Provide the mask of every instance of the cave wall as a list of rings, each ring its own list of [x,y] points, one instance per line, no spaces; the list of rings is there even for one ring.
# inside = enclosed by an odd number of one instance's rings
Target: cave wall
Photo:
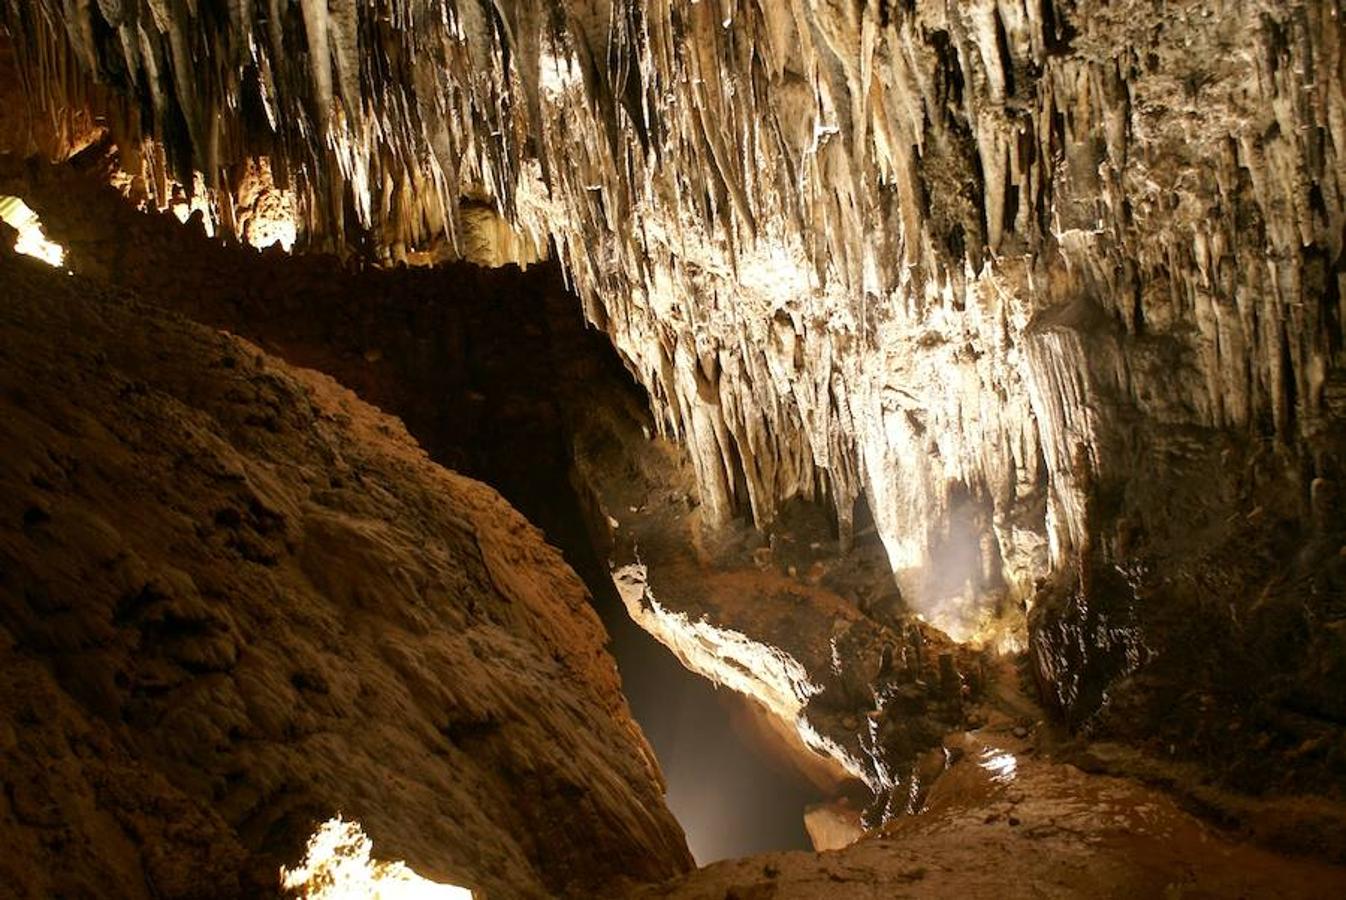
[[[86,78],[133,99],[104,117],[126,167],[150,194],[201,169],[227,231],[240,167],[265,156],[297,201],[306,246],[394,260],[442,235],[454,244],[462,199],[497,207],[534,244],[550,242],[593,323],[606,332],[648,392],[659,429],[685,443],[698,476],[701,516],[712,525],[743,514],[766,526],[797,495],[831,503],[843,537],[862,497],[909,605],[959,637],[987,633],[1006,602],[1033,602],[1033,648],[1045,698],[1077,725],[1110,706],[1109,686],[1148,663],[1191,709],[1227,710],[1279,677],[1269,728],[1287,755],[1337,726],[1329,685],[1341,658],[1338,488],[1346,394],[1342,356],[1344,62],[1339,5],[1328,0],[837,2],[596,3],[531,1],[232,4],[227,16],[162,2],[72,5],[9,1],[4,16],[38,110],[87,93]],[[1156,722],[1175,696],[1152,691],[1135,723]],[[1286,673],[1272,649],[1314,635]],[[1230,658],[1258,658],[1244,682],[1231,694]],[[1195,645],[1210,657],[1186,671],[1179,661]]]
[[[940,658],[952,650],[944,636],[900,619],[883,553],[872,531],[850,553],[838,554],[825,509],[809,507],[809,525],[796,522],[768,540],[749,526],[697,534],[694,472],[681,447],[651,438],[645,395],[633,385],[604,335],[588,330],[554,263],[528,269],[443,265],[433,269],[346,266],[331,257],[269,253],[208,238],[199,227],[133,209],[108,182],[109,159],[95,147],[65,165],[0,165],[0,189],[22,192],[39,210],[51,236],[65,246],[71,270],[135,293],[138,298],[254,341],[281,358],[325,372],[402,421],[435,461],[495,486],[562,550],[593,591],[600,615],[633,619],[699,675],[751,697],[773,716],[801,759],[826,771],[831,782],[857,777],[873,790],[872,821],[915,808],[946,757],[937,748],[941,734],[965,725],[959,670],[965,671],[971,699],[979,682],[976,654],[960,654],[955,668],[943,673]],[[877,734],[868,727],[876,693],[888,699],[898,689],[906,693]],[[896,662],[884,669],[883,653],[895,654]]]
[[[65,7],[46,1],[6,7],[23,70],[64,85],[81,71],[139,98],[112,122],[119,142],[142,160],[140,138],[150,138],[170,170],[199,169],[229,197],[231,165],[261,154],[297,188],[311,246],[338,246],[363,227],[376,247],[405,249],[457,227],[460,198],[485,195],[538,242],[549,235],[592,320],[608,332],[650,394],[661,425],[688,444],[710,521],[747,511],[762,525],[793,495],[827,497],[846,531],[857,496],[865,495],[900,581],[915,606],[959,634],[975,632],[988,596],[1028,597],[1036,579],[1092,548],[1113,526],[1089,501],[1112,477],[1173,478],[1172,468],[1152,462],[1173,448],[1175,428],[1264,434],[1293,447],[1336,411],[1332,375],[1342,347],[1342,23],[1333,2],[1014,2],[598,4],[549,2],[232,5],[227,18],[177,4],[125,3]],[[950,511],[962,496],[974,498],[978,551],[961,578],[931,577],[949,562]],[[1132,517],[1162,518],[1138,501]]]
[[[381,854],[403,859],[424,876],[508,897],[588,893],[617,879],[658,880],[691,865],[680,830],[664,806],[658,768],[627,709],[601,627],[577,578],[535,530],[491,489],[432,465],[400,426],[324,376],[287,366],[236,337],[188,322],[119,291],[5,253],[0,254],[0,442],[5,446],[0,524],[0,670],[4,677],[0,835],[16,852],[0,862],[0,876],[21,896],[257,896],[275,889],[279,864],[296,862],[315,824],[339,812],[362,822]]]
[[[38,210],[47,231],[66,251],[65,265],[80,274],[134,293],[139,299],[246,338],[288,362],[327,373],[371,404],[398,417],[438,464],[489,483],[544,532],[580,572],[593,553],[584,541],[578,501],[569,491],[572,422],[562,408],[562,396],[572,384],[602,385],[640,397],[605,337],[587,327],[556,263],[491,269],[458,263],[388,268],[317,254],[260,253],[243,243],[209,238],[200,224],[136,209],[111,182],[116,159],[102,145],[90,147],[65,165],[31,164],[0,157],[0,190],[22,193]],[[607,579],[607,570],[592,558],[595,578]]]

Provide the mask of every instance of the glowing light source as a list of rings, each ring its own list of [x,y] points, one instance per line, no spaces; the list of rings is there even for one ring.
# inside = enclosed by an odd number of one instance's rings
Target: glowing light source
[[[215,224],[213,212],[204,180],[200,173],[195,173],[192,193],[189,199],[179,185],[174,187],[174,196],[169,208],[175,217],[185,225],[193,214],[199,212],[205,234],[209,237],[215,236]]]
[[[65,249],[58,244],[47,240],[37,214],[18,197],[0,196],[0,219],[20,232],[13,248],[16,252],[34,257],[54,267],[60,266],[64,259]]]
[[[288,254],[297,241],[299,216],[295,192],[276,186],[269,160],[261,159],[249,163],[249,173],[240,190],[239,197],[242,235],[247,242],[257,249],[263,249],[278,244]]]
[[[543,51],[539,58],[539,76],[541,89],[552,100],[583,84],[578,62],[569,56],[556,54]]]
[[[401,861],[379,862],[371,858],[372,842],[357,822],[347,821],[338,816],[322,824],[309,840],[304,861],[297,868],[282,867],[280,872],[283,889],[292,895],[310,900],[472,900],[473,893],[465,888],[433,882],[419,876]]]
[[[294,219],[264,219],[255,216],[250,225],[246,240],[256,249],[264,249],[278,243],[285,252],[290,252],[297,238],[297,226]]]
[[[992,781],[999,783],[1008,783],[1014,781],[1017,770],[1017,758],[1012,754],[995,750],[988,747],[983,753],[979,765],[990,774]]]

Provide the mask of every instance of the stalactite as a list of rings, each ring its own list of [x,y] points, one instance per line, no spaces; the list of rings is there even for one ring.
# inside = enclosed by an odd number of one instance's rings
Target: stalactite
[[[458,247],[463,198],[487,199],[538,244],[550,237],[592,320],[603,325],[649,391],[660,427],[689,442],[711,518],[729,516],[744,503],[764,525],[786,497],[810,494],[820,478],[843,526],[855,497],[864,492],[896,571],[916,598],[952,484],[985,484],[993,499],[997,553],[1015,592],[1070,554],[1089,530],[1070,468],[1078,443],[1104,472],[1119,451],[1094,423],[1104,401],[1147,421],[1242,429],[1269,413],[1288,442],[1315,422],[1324,373],[1340,362],[1341,347],[1322,337],[1341,317],[1305,295],[1305,247],[1339,275],[1346,196],[1343,21],[1328,0],[1214,0],[1201,6],[1084,0],[1070,5],[1006,0],[906,5],[754,0],[732,3],[457,0],[232,0],[225,15],[166,0],[3,0],[4,21],[46,106],[56,108],[72,87],[61,59],[140,95],[153,115],[141,137],[164,143],[177,180],[259,156],[296,184],[311,245],[337,248],[362,231],[391,259],[441,238]],[[1038,490],[1050,497],[1047,534],[1007,525],[1020,498]],[[1167,340],[1188,374],[1165,381],[1142,349]],[[686,354],[719,361],[719,383],[707,394]],[[249,84],[260,91],[266,124],[236,115]],[[1100,313],[1083,324],[1062,311],[1088,308]],[[734,469],[742,469],[747,497],[734,497]]]

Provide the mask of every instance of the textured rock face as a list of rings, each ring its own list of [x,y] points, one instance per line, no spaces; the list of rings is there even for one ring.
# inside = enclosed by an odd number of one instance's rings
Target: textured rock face
[[[160,2],[73,4],[7,2],[4,13],[38,108],[97,98],[128,170],[160,195],[168,182],[218,184],[215,219],[231,228],[243,173],[261,156],[295,197],[310,248],[354,247],[388,259],[467,240],[460,201],[495,206],[535,245],[549,237],[594,323],[606,331],[648,391],[659,430],[685,443],[699,484],[699,516],[714,526],[746,513],[766,527],[797,497],[830,504],[844,546],[856,522],[873,520],[907,604],[958,637],[992,635],[1031,599],[1031,645],[1044,694],[1070,721],[1154,734],[1171,708],[1220,724],[1200,734],[1180,724],[1164,743],[1219,761],[1226,735],[1250,728],[1273,735],[1266,758],[1337,774],[1346,763],[1334,682],[1346,657],[1339,507],[1346,387],[1343,377],[1343,27],[1338,4],[1324,0],[894,2],[587,3],[549,0],[232,3],[227,16]],[[138,100],[122,107],[84,83],[91,77]],[[1247,721],[1233,713],[1254,696],[1263,706]]]
[[[1026,598],[1037,578],[1097,545],[1111,523],[1090,501],[1112,477],[1138,474],[1173,446],[1168,429],[1262,430],[1289,444],[1308,438],[1333,404],[1328,386],[1341,346],[1342,146],[1346,141],[1341,20],[1334,2],[1100,2],[728,3],[439,2],[232,4],[227,18],[153,2],[64,5],[9,3],[7,16],[29,72],[49,56],[63,65],[47,79],[71,84],[78,69],[139,94],[145,115],[117,118],[118,140],[139,159],[139,136],[155,137],[180,175],[194,167],[231,189],[231,165],[261,154],[295,182],[311,242],[336,244],[356,225],[372,228],[376,244],[402,252],[460,227],[459,197],[485,194],[534,237],[549,234],[588,306],[650,391],[661,425],[690,446],[707,514],[719,520],[745,509],[764,525],[790,496],[826,496],[845,532],[863,495],[909,601],[956,633],[973,634],[1005,594]]]
[[[223,246],[168,216],[143,215],[124,203],[97,166],[82,174],[60,166],[24,169],[21,177],[0,181],[40,205],[45,220],[70,252],[70,265],[200,321],[240,334],[293,361],[322,370],[403,419],[425,448],[440,461],[492,482],[551,535],[592,578],[603,579],[614,566],[639,577],[616,576],[632,618],[702,677],[750,696],[773,716],[786,739],[787,755],[830,794],[845,784],[849,795],[873,794],[850,810],[857,821],[863,808],[873,822],[914,809],[943,766],[938,738],[965,723],[964,703],[980,685],[978,659],[965,653],[946,677],[939,660],[952,649],[943,637],[901,619],[881,547],[869,527],[849,554],[840,554],[825,511],[809,507],[781,517],[767,537],[749,528],[701,529],[693,467],[678,446],[650,438],[650,420],[639,395],[602,370],[612,348],[588,332],[553,267],[525,272],[449,266],[438,269],[345,269],[334,279],[331,260]],[[584,499],[569,509],[563,485],[573,483]],[[580,546],[588,529],[595,546]]]
[[[545,896],[592,889],[615,878],[659,879],[690,865],[680,831],[662,805],[658,773],[629,715],[583,588],[553,550],[490,489],[432,466],[400,427],[324,377],[285,366],[238,339],[195,326],[65,274],[0,256],[0,397],[3,401],[0,536],[0,752],[4,762],[0,830],[7,853],[0,876],[18,895],[249,896],[275,887],[278,864],[297,861],[312,826],[339,811],[362,822],[380,850],[427,875],[505,896]]]
[[[825,512],[817,508],[790,508],[766,537],[749,527],[704,530],[690,497],[695,483],[690,462],[676,445],[647,439],[635,423],[610,406],[594,404],[571,412],[576,434],[576,480],[597,507],[592,526],[596,543],[611,562],[613,580],[631,618],[661,642],[693,672],[754,699],[775,723],[773,729],[852,820],[869,826],[920,810],[929,785],[944,772],[948,758],[939,747],[941,736],[974,720],[984,680],[983,660],[930,627],[913,622],[879,600],[855,602],[861,592],[893,593],[880,544],[871,532],[848,554],[839,554]]]

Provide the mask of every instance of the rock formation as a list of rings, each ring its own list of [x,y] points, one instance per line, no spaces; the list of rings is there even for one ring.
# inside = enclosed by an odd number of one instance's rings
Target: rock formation
[[[663,805],[657,767],[629,715],[596,617],[578,580],[537,532],[489,488],[433,466],[400,426],[321,375],[291,368],[248,344],[6,252],[0,259],[0,432],[5,454],[0,474],[0,673],[0,756],[3,760],[0,881],[22,896],[225,897],[275,890],[279,865],[296,862],[314,825],[340,812],[363,823],[381,852],[406,861],[422,875],[504,897],[587,892],[616,878],[659,879],[690,864],[680,830]]]
[[[938,740],[963,724],[979,683],[979,659],[967,651],[942,675],[941,656],[953,663],[954,647],[932,628],[901,620],[878,542],[870,534],[843,559],[822,515],[792,529],[774,527],[768,543],[749,527],[714,535],[699,533],[693,469],[677,447],[646,439],[652,423],[591,367],[596,348],[586,346],[573,301],[548,272],[488,272],[464,265],[427,270],[348,270],[333,280],[329,261],[221,246],[171,217],[142,216],[106,185],[101,165],[81,175],[61,166],[26,173],[13,182],[40,206],[78,271],[108,280],[153,302],[259,342],[281,356],[324,371],[400,417],[437,460],[491,481],[558,540],[572,559],[583,559],[586,524],[634,620],[702,676],[749,696],[774,716],[797,758],[832,791],[857,778],[875,795],[867,804],[873,821],[919,808],[926,789],[944,768]],[[575,483],[577,508],[569,509],[557,481]],[[522,332],[515,324],[530,316],[535,321]]]
[[[921,763],[952,730],[977,725],[978,646],[1028,652],[1028,672],[1047,711],[1083,740],[1117,740],[1143,751],[1148,778],[1180,765],[1243,791],[1346,796],[1341,679],[1346,676],[1346,391],[1343,289],[1346,273],[1346,23],[1335,0],[699,0],[374,0],[236,0],[224,6],[174,0],[0,0],[0,83],[20,86],[24,105],[0,104],[2,140],[20,156],[67,160],[147,208],[167,209],[225,241],[286,242],[345,264],[343,278],[366,267],[460,258],[532,264],[545,249],[647,395],[649,436],[633,420],[612,431],[580,390],[556,389],[528,415],[561,415],[576,485],[634,616],[706,676],[754,694],[803,741],[878,794],[878,822],[922,803]],[[350,332],[383,315],[436,326],[452,321],[421,301],[353,303],[300,277],[297,297],[265,282],[270,264],[210,286],[179,301],[172,240],[145,250],[97,223],[37,165],[4,163],[0,174],[69,240],[73,266],[311,359],[444,435],[459,420],[400,382],[457,335],[399,343],[413,358],[390,375]],[[931,642],[940,653],[902,660],[900,651]]]
[[[1341,345],[1342,23],[1333,2],[1031,2],[590,4],[581,2],[232,3],[227,16],[158,1],[69,5],[8,3],[6,19],[41,100],[88,95],[87,78],[133,93],[111,124],[134,175],[143,159],[151,191],[203,172],[227,227],[240,165],[259,155],[297,192],[310,245],[343,246],[361,229],[394,256],[459,228],[461,198],[485,195],[528,235],[551,237],[593,320],[609,332],[651,394],[659,425],[688,444],[708,516],[721,520],[747,507],[762,525],[793,495],[828,497],[844,532],[863,493],[902,584],[916,605],[954,631],[973,633],[999,592],[1026,599],[1036,579],[1108,539],[1114,522],[1089,506],[1100,485],[1170,447],[1165,429],[1258,431],[1294,447],[1332,410],[1329,375]],[[971,555],[946,546],[958,505],[971,503]]]

